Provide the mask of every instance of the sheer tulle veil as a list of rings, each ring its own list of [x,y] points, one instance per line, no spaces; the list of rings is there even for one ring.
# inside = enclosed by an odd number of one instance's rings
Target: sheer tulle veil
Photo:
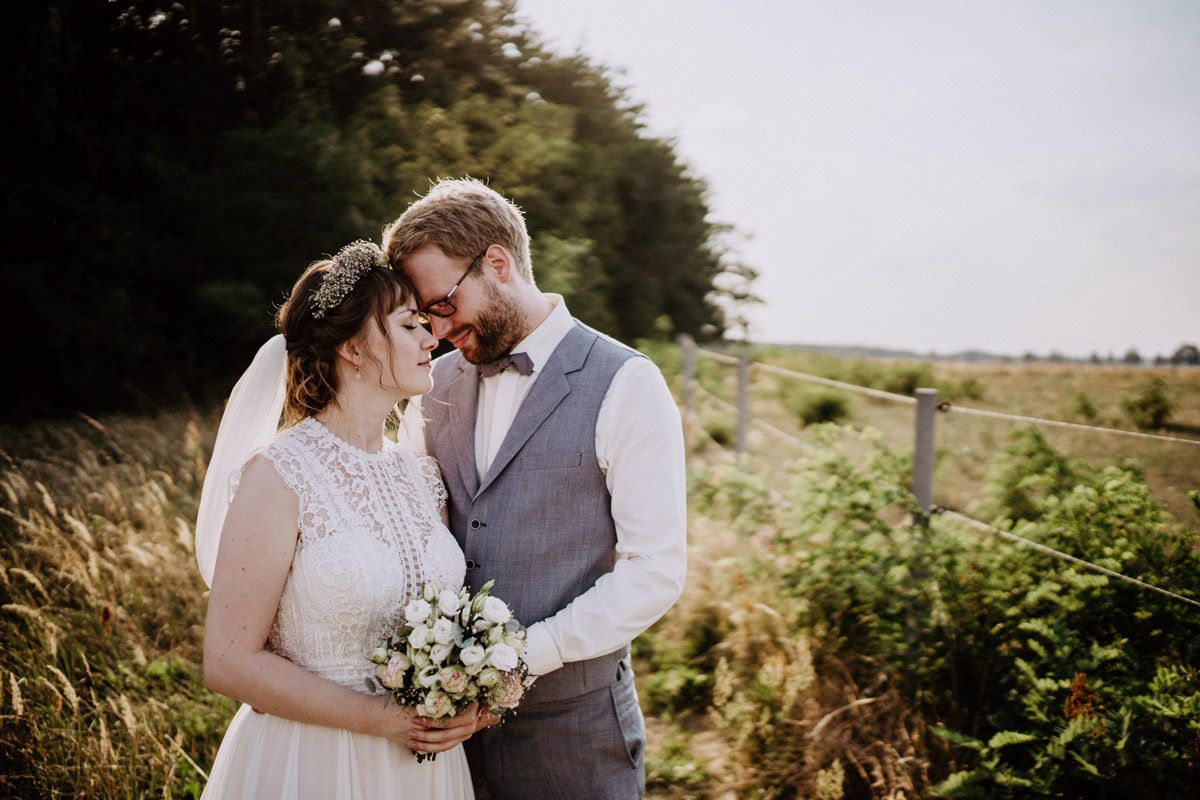
[[[255,452],[269,444],[276,435],[285,397],[286,381],[286,346],[284,337],[281,333],[267,341],[259,350],[251,364],[234,387],[221,420],[212,456],[205,477],[196,525],[195,548],[199,570],[206,584],[211,585],[223,525],[232,497],[232,482]]]

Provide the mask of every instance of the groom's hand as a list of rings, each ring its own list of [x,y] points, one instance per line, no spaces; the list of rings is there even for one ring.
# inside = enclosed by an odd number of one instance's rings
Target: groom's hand
[[[500,717],[493,714],[485,708],[479,714],[475,729],[475,732],[497,724],[501,721]]]

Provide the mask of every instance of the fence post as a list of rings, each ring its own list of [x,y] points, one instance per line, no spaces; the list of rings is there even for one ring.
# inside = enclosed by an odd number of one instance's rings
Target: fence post
[[[746,453],[746,445],[748,421],[748,394],[749,372],[749,358],[745,351],[741,351],[738,358],[738,418],[737,441],[737,451],[739,458]]]
[[[694,352],[695,348],[695,341],[688,334],[678,334],[677,343],[681,349],[682,393],[685,420],[690,419],[693,413]]]
[[[913,463],[913,491],[919,508],[928,513],[933,507],[932,496],[934,457],[935,425],[937,405],[937,389],[919,388],[915,391],[917,402],[915,429],[915,441]]]

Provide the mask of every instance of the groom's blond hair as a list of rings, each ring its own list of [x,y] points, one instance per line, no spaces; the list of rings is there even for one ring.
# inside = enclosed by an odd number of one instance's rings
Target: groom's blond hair
[[[529,250],[529,239],[522,212],[517,206],[478,180],[471,178],[442,179],[435,183],[427,194],[416,201],[394,222],[385,227],[383,234],[384,249],[395,268],[403,270],[403,258],[429,244],[435,244],[448,256],[472,260],[493,243],[501,245],[514,257],[517,272],[532,283],[533,279]]]

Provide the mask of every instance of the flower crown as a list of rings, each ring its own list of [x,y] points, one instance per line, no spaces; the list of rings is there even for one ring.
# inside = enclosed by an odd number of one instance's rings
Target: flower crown
[[[374,243],[364,240],[358,240],[342,248],[332,260],[333,264],[325,274],[320,286],[313,294],[311,300],[313,318],[322,319],[326,313],[339,305],[351,292],[359,279],[370,271],[372,267],[386,267],[390,264],[385,253]]]

